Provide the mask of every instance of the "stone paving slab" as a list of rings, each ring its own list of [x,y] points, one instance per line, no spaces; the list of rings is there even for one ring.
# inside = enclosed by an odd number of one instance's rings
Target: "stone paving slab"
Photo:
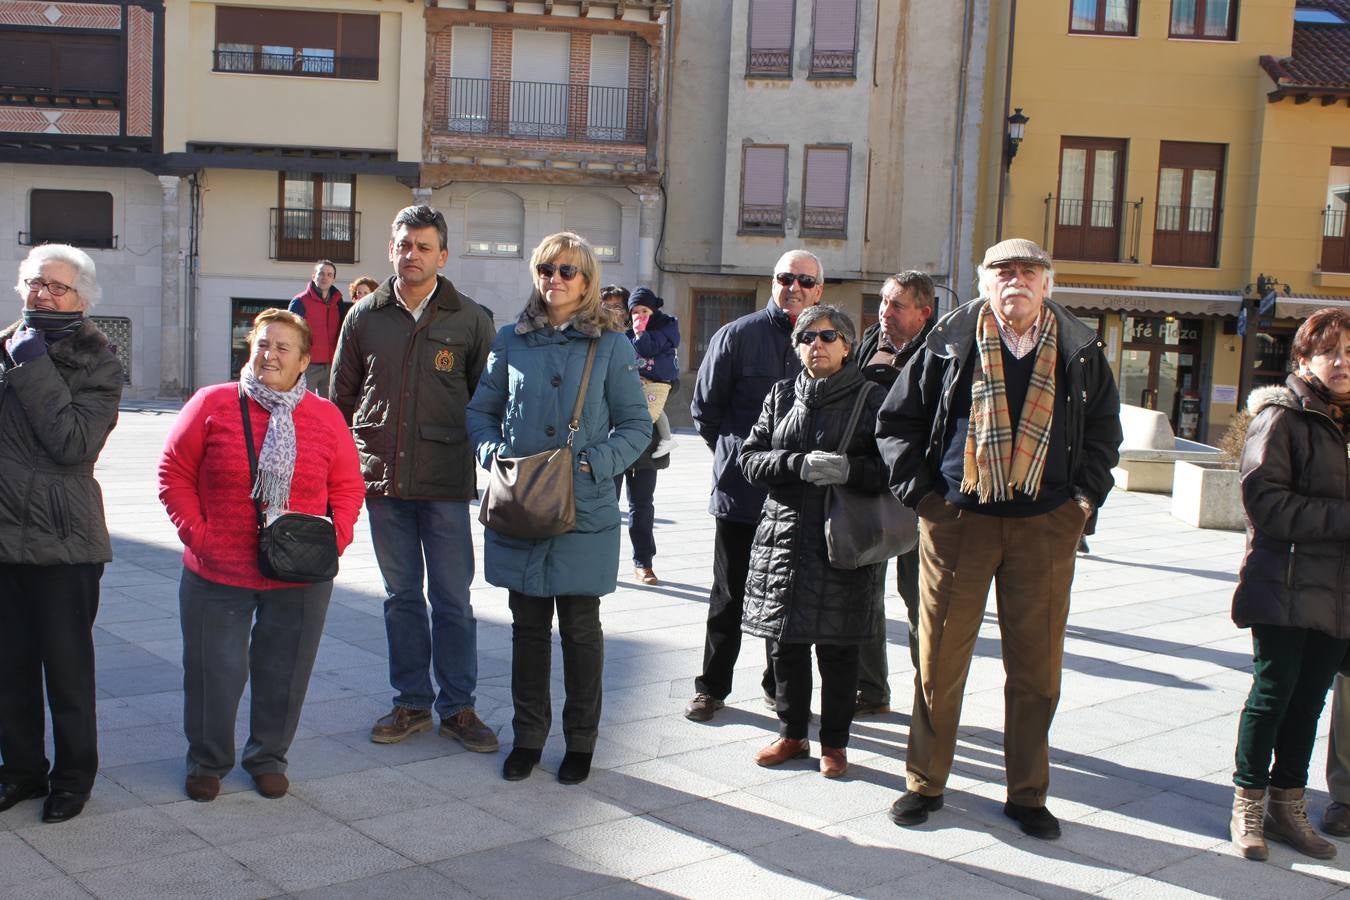
[[[162,409],[127,407],[99,466],[117,560],[107,568],[96,629],[103,767],[87,812],[70,824],[41,825],[33,802],[0,814],[0,898],[241,897],[649,898],[660,897],[1325,897],[1350,894],[1349,857],[1318,864],[1277,845],[1268,864],[1239,860],[1227,848],[1229,778],[1237,716],[1250,682],[1250,641],[1227,619],[1242,534],[1192,529],[1170,516],[1165,496],[1115,494],[1104,509],[1090,555],[1079,558],[1066,647],[1063,699],[1052,732],[1051,807],[1064,822],[1064,838],[1051,845],[1024,837],[1002,813],[1002,669],[994,604],[990,602],[973,661],[954,768],[944,808],[919,828],[897,829],[884,813],[902,787],[912,685],[903,605],[890,587],[887,598],[892,714],[855,721],[846,779],[825,781],[814,757],[772,770],[755,766],[752,754],[776,735],[777,722],[760,700],[761,643],[746,640],[728,707],[705,725],[681,717],[702,652],[714,530],[705,509],[711,455],[694,436],[684,434],[657,486],[658,586],[638,585],[621,565],[620,588],[601,605],[606,635],[605,707],[592,777],[583,786],[561,787],[554,778],[564,748],[557,717],[540,766],[526,782],[507,784],[498,775],[510,740],[510,616],[503,592],[484,583],[478,526],[473,594],[479,626],[479,712],[502,738],[502,753],[477,755],[430,731],[393,746],[369,743],[368,725],[390,705],[379,576],[364,519],[343,561],[299,733],[290,753],[291,795],[276,802],[258,797],[241,771],[229,773],[214,804],[194,804],[183,797],[182,677],[176,594],[181,549],[149,479],[173,413]],[[1310,796],[1314,816],[1325,803],[1324,737],[1315,750]],[[555,699],[562,698],[561,654],[554,651]],[[247,695],[236,727],[240,746],[247,731]]]

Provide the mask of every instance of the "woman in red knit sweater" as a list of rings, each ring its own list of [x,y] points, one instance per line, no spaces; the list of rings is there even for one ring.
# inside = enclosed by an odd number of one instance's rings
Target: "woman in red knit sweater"
[[[193,801],[208,802],[218,795],[221,777],[235,765],[234,722],[245,682],[252,680],[250,735],[241,761],[260,794],[273,799],[287,792],[286,755],[297,726],[332,590],[332,581],[301,585],[269,579],[259,574],[255,497],[261,501],[268,521],[286,511],[322,516],[331,508],[340,553],[350,543],[365,491],[354,443],[338,407],[307,390],[303,373],[310,360],[310,331],[303,318],[275,308],[258,314],[249,337],[250,355],[239,381],[201,389],[187,402],[171,430],[159,466],[160,497],[185,546],[180,592],[185,692],[185,731],[189,742],[186,792]],[[239,398],[241,387],[246,396],[258,460],[258,479],[252,484]]]

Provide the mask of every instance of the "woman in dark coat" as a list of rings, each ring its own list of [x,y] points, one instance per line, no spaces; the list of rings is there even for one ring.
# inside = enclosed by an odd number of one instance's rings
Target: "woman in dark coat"
[[[760,417],[743,446],[739,461],[747,480],[770,491],[754,538],[746,587],[742,631],[771,640],[780,738],[756,754],[757,764],[769,767],[809,755],[807,736],[812,688],[811,645],[815,645],[821,677],[821,772],[827,777],[839,777],[847,771],[845,750],[854,711],[859,647],[874,636],[875,607],[882,599],[885,563],[845,571],[829,564],[824,533],[826,487],[835,483],[878,492],[888,489],[873,430],[886,390],[864,379],[857,366],[844,364],[856,336],[848,315],[831,306],[816,306],[801,312],[791,335],[804,369],[795,379],[783,379],[769,391]],[[869,392],[845,455],[837,453],[860,390]]]
[[[24,300],[22,318],[0,334],[0,470],[0,647],[0,812],[28,799],[46,796],[41,817],[47,822],[67,821],[83,811],[98,770],[95,669],[92,628],[99,604],[101,574],[112,557],[100,488],[93,476],[94,465],[117,419],[123,372],[105,337],[87,316],[101,295],[92,258],[69,245],[48,244],[34,248],[20,265],[17,291]],[[44,680],[56,754],[50,767],[44,749]]]
[[[1298,328],[1291,352],[1297,368],[1284,385],[1254,390],[1247,403],[1253,414],[1241,459],[1242,496],[1248,522],[1247,545],[1231,610],[1235,624],[1252,630],[1254,666],[1253,684],[1240,719],[1236,753],[1235,793],[1230,831],[1234,848],[1248,859],[1267,859],[1266,838],[1280,841],[1313,858],[1332,859],[1337,849],[1313,831],[1306,816],[1305,787],[1319,718],[1328,690],[1350,643],[1350,586],[1345,568],[1350,535],[1350,312],[1329,308],[1314,313]]]

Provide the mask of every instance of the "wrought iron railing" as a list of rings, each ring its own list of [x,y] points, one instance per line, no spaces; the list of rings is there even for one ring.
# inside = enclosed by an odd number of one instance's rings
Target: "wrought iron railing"
[[[1217,263],[1218,236],[1221,217],[1221,208],[1214,206],[1159,204],[1156,209],[1152,264],[1205,267],[1214,267]]]
[[[750,48],[747,57],[746,76],[791,77],[791,47],[787,48]]]
[[[446,80],[447,121],[444,130],[453,133],[546,140],[560,140],[593,143],[645,144],[647,140],[648,93],[646,89],[476,78],[451,77]]]
[[[335,262],[348,263],[358,262],[360,213],[353,210],[327,209],[299,209],[271,208],[271,232],[270,259],[311,262],[320,259],[330,259]]]
[[[318,54],[266,52],[260,49],[214,49],[214,71],[349,79],[374,80],[378,78],[379,59]]]
[[[1043,246],[1051,248],[1053,257],[1069,260],[1138,263],[1144,199],[1119,201],[1058,197],[1049,193],[1045,199],[1045,214],[1043,232]]]
[[[780,205],[745,204],[741,205],[740,225],[740,232],[760,232],[782,234],[784,229],[784,207]]]
[[[835,234],[842,235],[846,232],[847,207],[819,207],[803,206],[802,211],[801,234]]]
[[[856,51],[833,51],[813,50],[811,58],[810,77],[817,78],[854,78],[856,73]]]
[[[1339,273],[1350,272],[1350,239],[1347,235],[1346,226],[1347,211],[1343,209],[1334,209],[1328,207],[1323,210],[1321,270],[1325,272],[1334,272]]]

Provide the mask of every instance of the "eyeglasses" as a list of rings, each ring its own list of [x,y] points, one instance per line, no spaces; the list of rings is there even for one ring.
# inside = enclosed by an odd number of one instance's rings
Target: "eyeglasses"
[[[564,281],[572,281],[580,272],[579,268],[570,264],[555,265],[551,263],[542,263],[535,266],[536,273],[541,277],[547,279],[552,278],[555,273],[561,276]]]
[[[809,290],[817,286],[818,280],[815,276],[785,272],[779,272],[774,275],[775,280],[780,286],[788,287],[797,282],[803,290]]]
[[[79,292],[73,287],[60,282],[52,281],[46,281],[40,278],[31,278],[24,281],[24,284],[29,288],[30,292],[38,293],[45,288],[51,297],[62,297],[67,293],[72,291]]]
[[[818,336],[825,344],[832,344],[841,338],[842,334],[837,330],[831,329],[816,331],[804,331],[797,334],[796,338],[796,342],[801,345],[808,345],[813,343]]]

